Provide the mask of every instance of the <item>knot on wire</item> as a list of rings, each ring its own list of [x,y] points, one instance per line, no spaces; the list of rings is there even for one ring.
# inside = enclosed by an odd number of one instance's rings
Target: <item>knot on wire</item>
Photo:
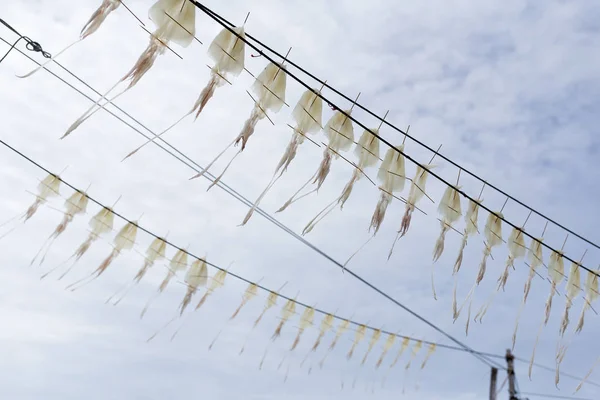
[[[29,37],[24,36],[21,38],[27,42],[26,47],[26,49],[33,52],[37,52],[41,53],[43,57],[48,59],[51,58],[51,54],[45,51],[39,43],[30,39]]]

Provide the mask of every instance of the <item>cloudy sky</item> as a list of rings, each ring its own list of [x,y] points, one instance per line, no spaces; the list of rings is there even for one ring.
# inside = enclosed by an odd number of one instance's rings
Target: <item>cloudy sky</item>
[[[433,0],[409,4],[375,0],[368,2],[237,0],[205,4],[239,25],[251,11],[246,30],[282,53],[292,46],[290,58],[351,97],[361,92],[360,103],[403,128],[410,124],[412,135],[451,158],[521,200],[592,240],[598,237],[596,205],[599,141],[595,132],[600,99],[599,4],[591,0],[474,2]],[[114,232],[95,243],[69,276],[58,282],[56,273],[40,281],[40,276],[68,258],[88,234],[88,221],[99,209],[92,204],[53,245],[42,267],[29,262],[62,217],[60,210],[71,191],[63,186],[62,194],[0,242],[3,264],[0,273],[0,397],[26,399],[154,399],[200,395],[210,398],[362,398],[367,394],[380,398],[467,400],[487,396],[490,368],[467,353],[439,349],[421,371],[424,349],[405,373],[409,350],[392,370],[388,367],[400,346],[397,342],[378,371],[375,367],[385,336],[361,368],[371,332],[349,360],[345,359],[355,332],[345,334],[321,370],[317,365],[334,335],[329,331],[321,348],[299,367],[318,333],[319,315],[294,352],[288,351],[299,328],[298,314],[284,326],[281,337],[271,344],[270,338],[279,321],[279,310],[270,310],[256,330],[248,335],[267,298],[262,291],[231,323],[226,322],[241,300],[246,285],[230,276],[199,311],[190,314],[175,341],[168,340],[181,321],[172,324],[148,344],[145,340],[174,316],[186,288],[175,278],[141,321],[138,315],[167,272],[161,262],[116,308],[104,301],[133,277],[152,238],[140,231],[134,251],[123,253],[100,279],[73,293],[64,287],[91,272],[111,250],[111,239],[124,222],[116,219]],[[109,205],[122,196],[115,209],[133,221],[143,215],[140,224],[220,266],[274,290],[287,283],[281,293],[312,305],[387,330],[445,344],[452,342],[339,269],[317,253],[256,214],[245,227],[238,227],[248,208],[216,186],[207,193],[207,180],[188,181],[195,171],[155,146],[148,146],[126,162],[119,161],[144,140],[137,132],[102,110],[64,140],[57,140],[91,102],[44,70],[26,79],[15,78],[36,65],[15,51],[0,66],[0,105],[3,117],[2,139],[52,171],[64,170],[63,178]],[[435,266],[437,301],[431,291],[431,253],[439,228],[435,205],[424,198],[419,205],[428,215],[415,212],[409,234],[399,242],[390,261],[387,256],[405,207],[394,199],[378,236],[350,262],[349,268],[473,348],[501,355],[509,348],[528,268],[518,260],[504,292],[499,293],[481,324],[472,322],[465,338],[465,312],[452,324],[452,268],[461,238],[456,232],[448,232],[444,254]],[[188,111],[209,78],[207,45],[222,28],[200,11],[196,14],[197,41],[186,48],[171,46],[184,60],[167,51],[138,85],[115,103],[150,130],[158,133]],[[148,35],[122,6],[99,31],[60,57],[61,63],[98,91],[106,91],[129,70],[148,43]],[[237,135],[254,104],[246,92],[254,80],[246,72],[218,90],[197,121],[187,119],[165,136],[165,140],[203,167]],[[55,52],[73,41],[100,1],[29,1],[12,3],[0,16],[22,33],[40,42],[47,51]],[[267,183],[290,137],[291,108],[285,107],[260,125],[222,181],[252,200]],[[336,210],[305,238],[342,263],[369,237],[367,230],[379,194],[376,188],[362,178],[342,211]],[[9,150],[0,148],[1,220],[7,220],[26,210],[44,173]],[[320,192],[300,201],[275,217],[296,232],[338,195],[353,172],[351,166],[338,158]],[[565,342],[571,343],[561,370],[581,377],[597,359],[598,316],[589,311],[583,333],[572,335],[584,300],[576,298]],[[321,149],[306,141],[288,171],[261,204],[271,215],[310,177],[320,162]],[[515,355],[530,358],[550,285],[536,277],[521,322]],[[570,395],[579,381],[563,377],[558,393],[552,372],[535,368],[530,382],[526,363],[517,362],[520,391]],[[536,361],[553,367],[564,297],[557,297],[549,323],[540,336]],[[458,280],[458,298],[464,299],[475,279],[484,244],[480,236],[470,239]],[[494,290],[508,253],[499,247],[489,262],[486,277],[474,293],[473,316]],[[587,249],[583,264],[596,268],[600,261],[598,250],[571,236],[564,247],[567,255],[578,260]],[[529,211],[510,201],[502,211],[508,219],[522,225]],[[152,29],[147,13],[151,1],[129,0],[128,6]],[[408,139],[405,152],[424,164],[432,155]],[[286,101],[293,108],[304,88],[288,77]],[[550,224],[544,242],[560,248],[566,233]],[[483,195],[487,207],[500,210],[506,198],[486,188]],[[246,50],[246,67],[257,75],[268,62]],[[454,182],[458,170],[437,158],[437,174]],[[93,92],[54,64],[50,69],[95,99]],[[460,185],[476,197],[482,184],[462,173]],[[532,215],[525,229],[540,236],[546,221]],[[446,188],[431,177],[426,190],[437,201]],[[394,143],[402,143],[401,135],[384,126],[380,135]],[[587,384],[577,395],[597,399],[599,388]],[[378,121],[358,110],[352,115],[374,128]],[[345,109],[351,105],[325,89],[324,95]],[[11,43],[17,37],[0,26],[0,36]],[[217,173],[226,165],[228,156],[214,165]],[[211,352],[207,346],[223,330]],[[414,174],[415,166],[407,162],[407,174]],[[143,133],[146,129],[123,117]],[[262,370],[257,367],[268,348]],[[600,371],[589,378],[600,382]],[[246,352],[237,355],[247,339]],[[14,225],[2,225],[2,234]],[[363,131],[354,125],[356,138]],[[9,47],[2,41],[0,54]],[[487,214],[480,212],[481,227]],[[326,107],[324,121],[332,115]],[[325,141],[321,132],[314,141]],[[375,179],[376,169],[366,171]]]

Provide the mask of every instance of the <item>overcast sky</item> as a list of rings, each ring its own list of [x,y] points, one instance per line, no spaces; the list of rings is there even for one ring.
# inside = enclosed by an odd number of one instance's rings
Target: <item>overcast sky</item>
[[[251,11],[246,31],[283,53],[292,46],[290,58],[351,97],[361,92],[360,102],[401,127],[411,126],[411,134],[477,174],[584,236],[597,241],[598,123],[600,107],[599,4],[593,0],[536,2],[532,1],[475,2],[433,0],[413,3],[381,1],[209,1],[205,4],[239,25]],[[271,344],[270,338],[279,321],[279,309],[271,309],[256,330],[247,336],[267,297],[261,291],[230,324],[226,322],[238,305],[246,285],[230,276],[198,312],[191,314],[174,342],[169,340],[179,321],[147,344],[145,340],[174,315],[186,289],[175,278],[141,321],[138,315],[167,272],[161,262],[116,308],[104,301],[135,275],[153,238],[140,231],[134,251],[123,253],[100,279],[73,293],[63,288],[90,273],[111,250],[111,239],[124,222],[116,219],[114,232],[95,243],[69,276],[58,282],[56,273],[40,281],[40,275],[67,259],[87,235],[88,221],[99,209],[92,203],[54,244],[42,266],[28,264],[60,220],[64,199],[73,193],[64,186],[60,195],[0,242],[3,264],[0,273],[0,397],[10,399],[154,399],[195,396],[223,399],[363,398],[367,392],[378,398],[465,400],[487,397],[490,368],[467,353],[438,349],[422,371],[423,349],[405,375],[410,349],[393,370],[388,368],[399,347],[398,341],[378,371],[374,368],[385,338],[380,339],[363,367],[359,364],[368,347],[370,331],[350,361],[346,359],[355,331],[346,333],[321,370],[317,365],[334,335],[329,331],[318,351],[299,367],[318,333],[319,314],[293,354],[288,351],[298,330],[298,314],[284,326],[281,337]],[[73,121],[89,107],[89,101],[44,70],[27,79],[15,78],[35,65],[15,51],[0,66],[0,104],[4,123],[0,138],[54,172],[68,167],[61,177],[78,187],[108,206],[122,196],[115,210],[145,227],[225,268],[275,290],[287,282],[282,293],[312,305],[387,330],[447,344],[451,342],[257,214],[243,227],[238,227],[248,208],[216,186],[207,193],[207,180],[188,180],[195,172],[155,146],[148,146],[126,162],[119,161],[143,141],[139,134],[102,110],[64,140],[58,140]],[[415,212],[408,235],[400,240],[390,261],[386,260],[405,207],[395,199],[376,238],[349,264],[349,268],[473,348],[502,355],[509,346],[528,270],[521,260],[481,324],[472,322],[465,338],[465,313],[452,324],[452,269],[461,238],[455,231],[447,234],[445,252],[435,266],[437,302],[431,292],[431,254],[439,229],[435,205],[424,198],[419,205],[428,215]],[[222,28],[202,12],[196,14],[197,41],[186,48],[171,46],[184,60],[167,51],[134,89],[121,97],[116,103],[154,132],[160,132],[188,111],[209,78],[207,45]],[[60,57],[61,63],[100,92],[107,90],[130,69],[147,44],[148,35],[122,6],[93,35]],[[164,138],[203,167],[237,135],[254,104],[246,92],[254,81],[245,73],[218,90],[196,122],[188,118]],[[268,182],[290,136],[291,111],[304,89],[288,77],[285,108],[262,121],[222,181],[252,200]],[[75,39],[100,0],[15,1],[0,16],[53,54]],[[360,180],[342,211],[336,210],[305,238],[342,263],[369,237],[367,229],[380,193],[365,179]],[[44,173],[4,147],[0,149],[1,221],[26,210]],[[338,195],[352,174],[352,167],[338,158],[320,192],[300,201],[275,217],[296,232]],[[561,370],[584,376],[597,357],[598,316],[589,311],[583,333],[572,336],[583,302],[579,296],[574,303],[565,342],[573,339]],[[307,140],[283,178],[265,198],[261,206],[271,215],[310,177],[320,162],[321,150]],[[530,358],[550,285],[536,277],[521,322],[515,355]],[[526,363],[515,364],[521,391],[570,395],[579,381],[562,377],[560,393],[554,387],[554,373],[534,368],[530,382]],[[564,297],[556,297],[549,324],[540,337],[536,361],[553,367]],[[483,247],[481,235],[470,239],[458,280],[458,301],[466,296],[475,279]],[[497,248],[474,298],[473,315],[494,291],[508,254],[504,248]],[[596,268],[600,261],[598,250],[571,236],[565,247],[566,254],[577,259],[588,249],[583,264]],[[503,211],[508,219],[522,225],[529,212],[511,201]],[[152,1],[130,0],[126,4],[153,30],[146,13]],[[566,232],[550,224],[544,242],[560,248]],[[405,152],[425,164],[432,155],[408,139]],[[499,211],[506,199],[487,188],[483,195],[486,206]],[[454,182],[458,170],[437,158],[437,174]],[[256,75],[266,66],[265,58],[252,58],[246,49],[246,67]],[[445,186],[430,176],[426,192],[438,202]],[[460,184],[475,197],[482,185],[463,173]],[[54,64],[49,68],[94,98],[91,91]],[[533,215],[525,228],[539,236],[546,221]],[[384,126],[380,135],[394,143],[402,143],[401,135]],[[599,388],[587,385],[577,395],[597,399]],[[352,115],[374,128],[377,121],[357,110]],[[325,89],[323,94],[345,109],[351,105]],[[0,26],[0,36],[11,43],[17,36]],[[227,156],[214,165],[219,173],[229,160]],[[222,333],[210,352],[208,346],[222,328]],[[413,175],[416,167],[408,161],[406,174]],[[268,353],[261,371],[258,366],[268,345]],[[482,209],[479,222],[481,228],[487,216]],[[325,107],[324,122],[333,113]],[[237,355],[248,337],[245,353]],[[589,379],[600,381],[600,370]],[[511,229],[503,225],[505,241]],[[0,55],[9,48],[0,42]],[[354,125],[356,139],[363,130]],[[366,172],[375,179],[376,168]],[[326,140],[322,132],[314,140]]]

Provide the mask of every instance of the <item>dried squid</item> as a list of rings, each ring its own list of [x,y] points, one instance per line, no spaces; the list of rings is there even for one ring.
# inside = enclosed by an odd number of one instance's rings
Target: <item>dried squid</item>
[[[174,0],[159,0],[149,9],[149,17],[157,28],[151,35],[150,43],[129,72],[124,76],[99,99],[78,119],[69,127],[61,139],[66,137],[75,130],[85,121],[98,111],[135,86],[152,67],[158,56],[162,55],[168,47],[169,42],[173,42],[183,47],[189,46],[194,38],[195,30],[195,6],[188,1]],[[119,84],[126,81],[130,81],[128,85],[118,94],[109,99],[106,98]],[[105,105],[100,105],[102,100],[106,100]]]
[[[312,89],[308,89],[303,94],[293,110],[292,115],[296,123],[289,143],[276,168],[270,181],[246,215],[241,225],[245,225],[252,216],[255,210],[259,205],[263,198],[287,170],[288,167],[295,157],[299,146],[303,143],[308,134],[316,134],[322,127],[322,100],[320,96],[320,92]]]
[[[327,146],[324,150],[322,160],[317,170],[309,180],[282,206],[276,212],[282,212],[293,203],[319,190],[330,172],[331,164],[333,157],[338,158],[340,151],[348,151],[354,142],[354,132],[352,123],[349,118],[360,94],[359,94],[350,109],[344,112],[337,110],[326,124],[324,130],[328,140]],[[317,185],[316,188],[302,195],[299,194],[303,189],[311,183]]]
[[[195,118],[196,120],[208,102],[213,96],[217,88],[223,86],[228,80],[229,76],[237,77],[244,69],[245,45],[245,35],[244,26],[231,28],[232,32],[227,28],[223,28],[211,43],[208,50],[208,54],[215,63],[211,69],[210,80],[201,92],[192,109],[162,132],[150,139],[127,155],[123,160],[128,158],[133,155],[145,146],[157,139],[170,130],[191,114],[196,113]]]
[[[208,189],[217,184],[238,155],[242,153],[246,146],[249,139],[253,134],[256,126],[259,121],[266,117],[268,118],[267,110],[275,113],[279,112],[285,103],[285,95],[287,78],[286,67],[284,64],[269,63],[263,70],[256,79],[252,87],[252,91],[257,95],[258,99],[254,101],[254,105],[250,115],[245,122],[241,131],[235,139],[220,153],[200,172],[190,179],[195,179],[204,175],[212,166],[230,147],[239,145],[241,142],[241,147],[235,154],[219,176],[213,182]]]

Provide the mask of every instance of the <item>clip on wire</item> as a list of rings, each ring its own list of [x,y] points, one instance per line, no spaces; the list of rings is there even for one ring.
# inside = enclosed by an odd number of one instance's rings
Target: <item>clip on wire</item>
[[[0,62],[1,64],[8,55],[16,46],[21,40],[25,40],[27,42],[26,49],[33,52],[38,52],[42,54],[44,58],[51,59],[51,54],[43,50],[42,46],[39,43],[32,40],[28,37],[22,35],[6,22],[0,18],[0,22],[10,30],[20,37],[13,43],[13,44],[6,54],[0,58]]]

